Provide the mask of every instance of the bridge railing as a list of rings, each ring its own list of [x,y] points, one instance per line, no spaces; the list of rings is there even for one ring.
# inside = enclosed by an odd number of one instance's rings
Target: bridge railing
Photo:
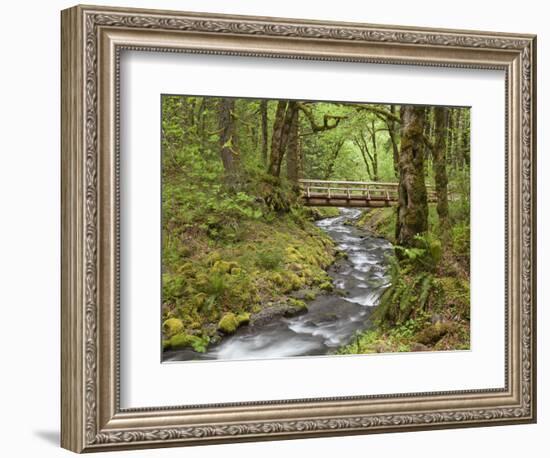
[[[357,200],[355,199],[379,201],[397,201],[398,197],[398,183],[388,182],[341,181],[302,179],[299,182],[304,197],[308,199],[313,198],[340,199]],[[429,200],[435,200],[435,192],[432,186],[427,186]]]

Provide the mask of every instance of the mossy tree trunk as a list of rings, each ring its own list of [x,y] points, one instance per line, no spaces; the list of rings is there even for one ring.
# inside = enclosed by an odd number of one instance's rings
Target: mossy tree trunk
[[[235,185],[238,177],[239,161],[239,157],[236,125],[235,112],[235,99],[229,98],[220,98],[219,113],[220,145],[221,147],[220,153],[225,172],[226,180],[227,184],[231,186]]]
[[[292,183],[297,184],[299,179],[301,178],[301,166],[299,146],[299,112],[297,111],[293,118],[290,128],[287,150],[286,164],[287,168],[287,177]]]
[[[390,117],[386,117],[386,122],[391,143],[392,148],[393,162],[394,173],[396,178],[399,178],[399,131],[395,119]],[[398,116],[397,109],[396,105],[390,105],[390,113],[395,116]]]
[[[423,135],[425,115],[425,107],[407,106],[401,106],[401,146],[399,156],[399,177],[396,237],[398,244],[402,246],[415,246],[415,235],[425,233],[428,228],[428,214],[427,195],[424,174],[424,146]]]
[[[266,164],[268,163],[268,99],[262,99],[260,103],[261,125],[262,138],[261,151],[263,163]]]
[[[449,112],[447,108],[443,107],[434,107],[435,129],[435,141],[433,151],[433,158],[435,181],[437,200],[437,210],[443,245],[446,250],[449,246],[450,240],[449,205],[448,204],[448,182],[446,160],[446,144],[445,139],[447,120]]]
[[[459,133],[460,137],[460,141],[461,153],[463,159],[463,163],[465,167],[470,167],[470,125],[469,110],[461,110],[460,114],[462,118],[462,129]]]
[[[375,122],[373,119],[371,122],[371,128],[370,130],[372,146],[372,159],[373,177],[373,181],[379,181],[378,166],[378,152],[376,136],[377,135],[377,131],[375,127]]]
[[[279,101],[278,104],[273,129],[271,147],[271,154],[269,163],[268,172],[275,177],[280,177],[281,165],[288,146],[291,128],[292,125],[297,114],[297,103],[294,101]]]

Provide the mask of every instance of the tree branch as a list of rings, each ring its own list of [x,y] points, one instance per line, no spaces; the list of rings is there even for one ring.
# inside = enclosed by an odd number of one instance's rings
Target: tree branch
[[[298,108],[302,111],[308,120],[314,133],[328,130],[336,128],[341,120],[348,118],[345,116],[339,116],[327,114],[323,115],[323,124],[321,125],[317,124],[314,116],[312,110],[303,103],[299,102],[297,104]],[[334,121],[334,124],[329,124],[330,119]]]

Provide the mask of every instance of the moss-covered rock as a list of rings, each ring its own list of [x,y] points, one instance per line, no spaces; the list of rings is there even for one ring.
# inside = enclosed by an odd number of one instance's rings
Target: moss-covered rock
[[[444,336],[448,333],[454,329],[453,324],[449,322],[437,322],[437,323],[430,325],[426,327],[415,336],[415,340],[419,343],[426,345],[432,345],[436,343]]]
[[[306,303],[302,300],[293,298],[289,298],[288,301],[288,307],[285,312],[284,314],[287,316],[292,316],[303,313],[307,312],[308,308]]]
[[[248,312],[243,312],[236,315],[236,318],[238,325],[239,326],[247,324],[250,322],[250,313]]]
[[[231,312],[224,314],[218,323],[218,330],[226,334],[231,334],[235,332],[239,326],[239,322],[236,315]]]
[[[311,301],[315,299],[316,298],[316,294],[315,291],[311,290],[309,290],[304,293],[304,299]]]
[[[320,289],[324,291],[329,292],[333,291],[334,288],[332,282],[327,281],[322,283],[319,286]]]
[[[172,336],[181,332],[184,328],[183,321],[177,318],[169,318],[163,322],[163,330],[164,334],[168,337],[172,337]]]
[[[191,348],[199,352],[205,352],[209,341],[208,337],[202,337],[188,334],[184,333],[173,335],[168,342],[169,348],[176,350],[181,349],[187,348]]]

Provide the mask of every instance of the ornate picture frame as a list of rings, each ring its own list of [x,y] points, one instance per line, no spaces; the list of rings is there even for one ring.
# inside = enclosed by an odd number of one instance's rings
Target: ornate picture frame
[[[79,452],[297,438],[536,422],[536,160],[536,36],[527,35],[358,24],[86,6],[78,6],[62,11],[62,302],[61,306],[62,328],[62,410],[61,443],[64,448]],[[119,296],[119,190],[120,54],[123,50],[209,54],[332,61],[503,70],[506,76],[506,192],[506,271],[505,388],[489,389],[331,398],[128,409],[120,407]]]

